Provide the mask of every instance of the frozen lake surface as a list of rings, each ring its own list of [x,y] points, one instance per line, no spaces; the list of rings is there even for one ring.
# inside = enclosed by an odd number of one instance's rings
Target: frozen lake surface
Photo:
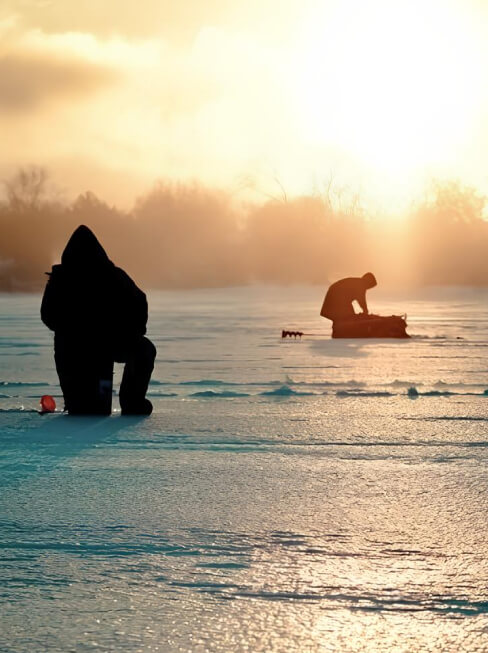
[[[63,407],[52,358],[52,334],[39,322],[39,295],[0,295],[0,652],[46,651],[295,652],[488,651],[488,564],[485,545],[488,520],[488,291],[432,290],[392,300],[370,290],[370,309],[386,314],[407,312],[411,340],[330,340],[330,326],[318,316],[323,289],[254,287],[150,294],[149,334],[159,351],[150,391],[155,413],[149,418],[71,418],[61,414],[39,416],[36,411],[41,394],[52,394]],[[280,339],[283,327],[318,334],[295,341]]]

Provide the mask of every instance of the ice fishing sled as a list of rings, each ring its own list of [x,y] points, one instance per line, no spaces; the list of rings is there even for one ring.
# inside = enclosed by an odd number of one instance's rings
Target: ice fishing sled
[[[355,318],[333,322],[332,337],[335,338],[410,338],[405,329],[407,328],[406,316],[401,316],[357,315]]]

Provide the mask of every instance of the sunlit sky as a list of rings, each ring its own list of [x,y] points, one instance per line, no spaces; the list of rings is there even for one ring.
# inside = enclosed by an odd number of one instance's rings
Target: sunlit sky
[[[485,0],[245,0],[82,0],[2,0],[0,7],[0,128],[2,144],[0,175],[5,179],[18,165],[46,165],[60,192],[68,198],[88,189],[121,206],[130,206],[135,197],[149,189],[155,179],[190,179],[231,189],[237,196],[279,194],[279,182],[289,195],[319,191],[330,177],[361,194],[364,203],[373,210],[397,213],[405,208],[431,178],[455,178],[488,193],[488,7]]]

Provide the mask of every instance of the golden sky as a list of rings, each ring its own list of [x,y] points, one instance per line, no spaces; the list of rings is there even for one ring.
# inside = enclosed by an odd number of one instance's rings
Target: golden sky
[[[455,177],[488,193],[488,86],[485,81],[488,64],[488,2],[481,0],[204,0],[2,0],[0,7],[0,129],[2,144],[0,175],[6,177],[17,165],[47,165],[56,184],[67,196],[90,189],[105,199],[126,207],[157,178],[194,179],[232,189],[237,195],[248,192],[277,195],[277,179],[290,195],[310,192],[322,186],[332,174],[341,183],[360,192],[366,205],[392,213],[403,209],[431,177]]]

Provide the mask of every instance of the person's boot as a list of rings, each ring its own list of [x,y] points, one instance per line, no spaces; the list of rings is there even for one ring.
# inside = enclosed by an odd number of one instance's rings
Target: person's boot
[[[153,408],[152,403],[147,399],[143,399],[142,403],[132,404],[127,404],[121,407],[121,414],[125,416],[130,415],[134,415],[149,416],[152,412]]]

